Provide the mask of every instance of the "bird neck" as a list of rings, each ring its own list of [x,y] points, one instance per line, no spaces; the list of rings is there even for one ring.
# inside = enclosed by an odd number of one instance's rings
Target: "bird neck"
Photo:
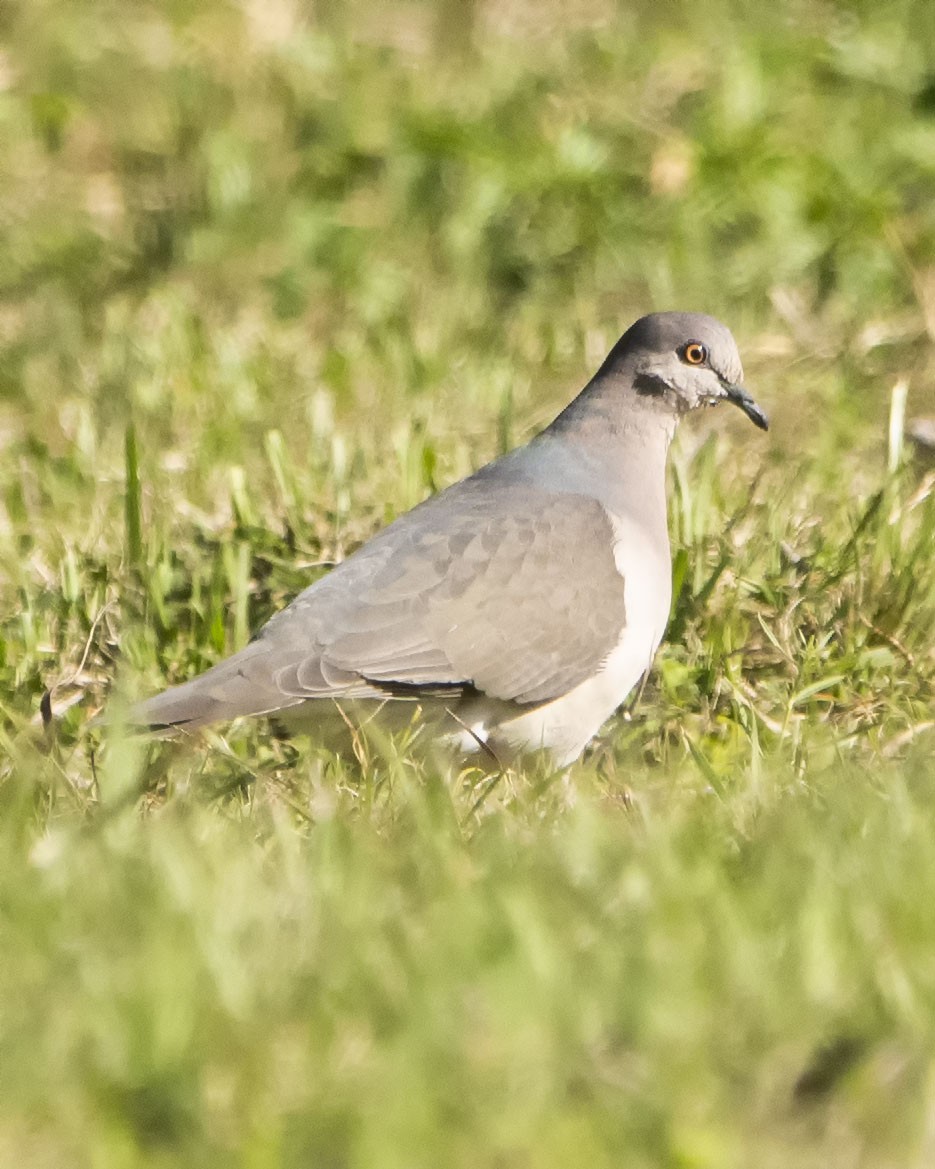
[[[661,401],[650,396],[641,396],[634,390],[631,376],[602,370],[539,437],[558,440],[588,465],[604,482],[608,506],[627,512],[637,496],[644,515],[666,524],[665,469],[668,449],[677,426],[677,416]]]

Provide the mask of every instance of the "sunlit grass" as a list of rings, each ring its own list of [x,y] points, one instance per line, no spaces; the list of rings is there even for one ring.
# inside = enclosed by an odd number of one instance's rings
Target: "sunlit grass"
[[[904,424],[933,412],[935,8],[916,0],[876,8],[676,6],[412,4],[379,18],[366,6],[236,6],[210,0],[192,7],[25,4],[9,14],[1,70],[0,254],[0,1162],[21,1165],[466,1166],[925,1166],[932,1163],[933,965],[933,476],[929,453],[904,441]],[[236,648],[307,583],[401,511],[537,430],[571,397],[635,315],[671,306],[716,312],[736,331],[750,384],[773,420],[768,437],[720,410],[686,422],[673,453],[670,480],[675,596],[669,634],[648,684],[565,775],[532,766],[494,776],[408,751],[406,736],[344,758],[260,724],[225,725],[173,743],[125,737],[120,702],[193,675]]]

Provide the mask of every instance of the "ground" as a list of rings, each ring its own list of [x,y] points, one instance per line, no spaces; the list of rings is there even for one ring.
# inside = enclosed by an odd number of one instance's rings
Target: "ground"
[[[921,0],[881,4],[497,3],[321,4],[154,0],[145,5],[27,0],[8,7],[0,33],[0,746],[0,1162],[23,1166],[424,1166],[923,1167],[935,1162],[935,865],[933,464],[930,446],[912,440],[935,410],[935,7]],[[774,423],[763,436],[736,411],[712,410],[682,426],[669,474],[675,593],[669,632],[647,687],[565,775],[530,766],[495,777],[417,762],[404,743],[351,761],[249,723],[169,744],[130,739],[92,716],[207,667],[385,521],[548,422],[637,315],[663,307],[713,312],[738,336],[748,383]]]

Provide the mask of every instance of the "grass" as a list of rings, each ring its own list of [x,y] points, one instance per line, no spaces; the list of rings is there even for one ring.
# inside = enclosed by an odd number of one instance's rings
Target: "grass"
[[[148,5],[23,3],[6,12],[0,61],[0,436],[0,1162],[27,1166],[673,1166],[927,1167],[934,1158],[935,1007],[933,681],[935,483],[930,453],[904,439],[906,423],[935,412],[935,63],[931,5],[672,5],[412,3],[378,16],[370,6],[202,3],[190,10],[157,0]],[[774,422],[768,438],[720,410],[683,426],[669,476],[676,594],[669,634],[646,690],[569,773],[441,771],[395,747],[355,762],[255,725],[222,727],[184,744],[146,743],[89,724],[99,706],[194,674],[241,644],[266,617],[384,522],[549,421],[635,315],[664,306],[714,311],[736,331],[750,383]]]

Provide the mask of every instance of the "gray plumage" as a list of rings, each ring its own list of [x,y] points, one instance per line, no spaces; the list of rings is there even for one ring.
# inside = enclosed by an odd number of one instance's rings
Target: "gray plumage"
[[[662,313],[642,318],[622,337],[588,386],[542,434],[401,516],[276,615],[246,648],[199,677],[135,706],[132,721],[154,728],[193,727],[242,715],[283,714],[325,699],[356,707],[408,699],[447,716],[439,733],[466,751],[487,743],[496,753],[548,749],[558,765],[574,759],[649,667],[667,621],[671,588],[665,497],[665,457],[678,417],[689,410],[727,398],[765,430],[766,418],[740,384],[742,371],[735,343],[726,327],[701,314]]]

